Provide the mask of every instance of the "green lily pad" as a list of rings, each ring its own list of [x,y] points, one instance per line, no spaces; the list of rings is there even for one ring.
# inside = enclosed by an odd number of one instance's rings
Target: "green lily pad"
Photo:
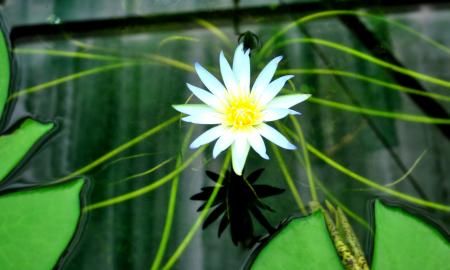
[[[375,231],[372,270],[425,270],[450,269],[450,239],[434,226],[400,208],[388,206],[376,200],[375,205]],[[339,259],[334,246],[330,238],[322,213],[318,211],[310,216],[303,218],[294,219],[279,231],[267,242],[255,250],[246,264],[246,268],[255,269],[344,269]]]
[[[328,232],[322,212],[318,211],[309,216],[301,218],[297,218],[293,219],[277,233],[261,248],[257,250],[258,254],[254,258],[249,268],[253,270],[261,270],[266,269],[277,270],[304,269],[315,270],[335,270],[344,269],[341,263]]]
[[[31,119],[26,119],[20,126],[20,127],[10,134],[0,136],[0,183],[8,174],[23,158],[33,145],[54,127],[53,123],[46,124],[42,124]]]
[[[0,197],[0,269],[5,270],[25,269],[30,270],[45,270],[52,269],[56,264],[73,237],[77,227],[80,216],[80,194],[84,181],[80,179],[63,184],[11,193]]]
[[[6,100],[8,93],[10,81],[10,60],[8,51],[8,47],[5,36],[4,37],[3,31],[0,31],[0,115],[1,117],[3,111]]]
[[[375,204],[375,230],[372,269],[377,270],[401,270],[405,269],[412,270],[425,270],[450,269],[450,242],[446,239],[442,233],[433,226],[421,219],[408,213],[400,208],[393,207],[389,207],[378,201]]]

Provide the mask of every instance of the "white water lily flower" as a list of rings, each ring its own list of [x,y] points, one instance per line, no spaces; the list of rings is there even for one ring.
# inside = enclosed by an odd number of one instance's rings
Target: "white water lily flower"
[[[251,146],[262,158],[269,159],[262,136],[279,146],[286,149],[297,149],[281,133],[265,123],[283,118],[290,114],[300,114],[290,108],[310,97],[310,94],[295,94],[276,97],[287,81],[293,77],[292,75],[285,75],[271,82],[278,64],[282,60],[281,56],[275,58],[265,66],[250,89],[250,63],[249,50],[245,51],[241,43],[235,50],[232,69],[223,53],[220,53],[220,69],[224,85],[199,64],[195,63],[195,69],[203,83],[209,91],[187,84],[191,92],[206,104],[194,104],[174,105],[174,109],[188,115],[181,120],[198,124],[217,125],[205,132],[193,141],[190,147],[195,148],[213,141],[217,139],[213,151],[214,159],[222,152],[231,146],[232,156],[232,165],[236,174],[241,175]]]

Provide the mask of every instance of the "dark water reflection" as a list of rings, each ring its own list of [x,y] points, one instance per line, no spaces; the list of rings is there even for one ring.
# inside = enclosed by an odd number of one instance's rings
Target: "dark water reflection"
[[[45,121],[57,121],[61,128],[10,181],[9,189],[28,184],[43,184],[68,174],[176,114],[170,104],[183,102],[189,95],[184,83],[201,84],[195,74],[171,67],[159,65],[140,65],[117,69],[71,81],[31,94],[22,96],[14,101],[14,110],[7,121],[6,127],[29,115]],[[166,215],[170,186],[166,184],[155,191],[133,200],[92,212],[89,216],[79,242],[62,269],[145,269],[150,266],[160,241]],[[307,141],[348,168],[381,184],[385,184],[401,176],[403,172],[365,119],[359,115],[308,103],[298,107],[303,114],[300,118]],[[17,48],[25,48],[108,54],[125,58],[154,53],[182,61],[190,65],[197,61],[211,67],[218,67],[218,54],[223,48],[229,58],[232,50],[205,28],[200,26],[186,30],[163,30],[126,34],[126,29],[117,35],[81,37],[75,40],[95,49],[86,49],[70,37],[49,40],[43,39],[20,43]],[[409,167],[424,150],[428,151],[412,175],[429,200],[449,205],[449,172],[450,144],[435,126],[377,118],[370,119],[404,164]],[[189,124],[176,124],[129,149],[113,159],[135,155],[141,156],[98,167],[87,174],[92,184],[88,202],[98,202],[134,190],[160,178],[174,169],[174,161],[147,176],[116,184],[114,182],[148,169],[178,154],[183,135],[187,132]],[[379,36],[406,67],[450,81],[449,56],[394,27],[366,20],[367,26]],[[217,228],[215,224],[195,237],[177,265],[176,269],[237,269],[248,254],[246,250],[234,246],[227,232],[219,240],[216,236]],[[271,56],[284,55],[283,68],[334,68],[363,74],[392,82],[388,72],[372,64],[330,49],[320,48],[321,57],[313,46],[297,45],[275,51]],[[199,203],[188,199],[208,183],[204,169],[219,171],[223,156],[203,167],[202,162],[210,158],[210,148],[185,171],[181,176],[174,223],[167,254],[171,255],[196,219]],[[63,22],[67,19],[93,19],[99,12],[105,17],[118,15],[113,12],[132,2],[139,7],[145,6],[139,1],[119,1],[105,10],[92,6],[64,5],[47,1],[51,8],[42,4],[31,4],[24,0],[7,2],[3,14],[11,26],[42,22],[42,18],[56,14]],[[18,90],[106,64],[100,61],[44,55],[16,54]],[[367,201],[381,194],[361,189],[366,188],[312,157],[312,168],[334,195],[359,215],[367,217]],[[405,95],[360,81],[343,79],[351,94],[364,106],[388,111],[421,114],[420,109]],[[450,44],[450,35],[442,35],[442,30],[449,27],[450,10],[418,5],[409,11],[390,9],[388,15],[445,44]],[[293,81],[298,89],[306,84],[315,96],[351,104],[351,100],[342,88],[343,84],[331,76],[297,75]],[[333,19],[325,19],[307,25],[310,36],[338,42],[359,50],[366,50],[341,23]],[[249,170],[266,167],[260,182],[287,188],[273,154],[269,151],[271,161],[263,161],[252,152],[247,165]],[[276,224],[286,217],[299,212],[289,191],[268,201],[277,212],[266,215],[272,224]],[[286,16],[286,22],[273,23],[267,18],[246,18],[247,22],[240,25],[241,31],[250,30],[259,34],[263,43],[293,16]],[[309,199],[306,173],[290,151],[282,151],[291,173],[295,177],[302,198]],[[192,37],[199,42],[184,41],[170,42],[161,47],[159,42],[172,35]],[[395,189],[419,197],[408,179]],[[235,45],[237,37],[230,23],[219,25]],[[159,5],[160,10],[176,12],[182,4]],[[424,83],[428,90],[444,93],[448,90]],[[431,213],[446,224],[450,226],[449,218],[440,213]],[[355,222],[355,228],[364,240],[367,232]],[[289,37],[297,37],[305,34],[296,29],[289,32]],[[202,1],[190,1],[194,8],[202,8]],[[129,8],[147,13],[147,9]],[[203,131],[197,126],[194,135]],[[256,226],[257,231],[264,232],[264,228]],[[449,111],[448,103],[440,104]]]

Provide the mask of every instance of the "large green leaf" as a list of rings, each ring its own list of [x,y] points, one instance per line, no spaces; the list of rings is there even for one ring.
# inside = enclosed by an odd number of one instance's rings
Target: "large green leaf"
[[[9,87],[10,79],[10,62],[7,43],[4,35],[2,31],[0,31],[0,118],[1,116],[3,111],[7,96]]]
[[[412,270],[427,270],[450,269],[450,244],[443,234],[435,228],[418,217],[414,216],[399,208],[393,207],[389,207],[377,201],[375,207],[375,225],[374,248],[372,269],[377,270],[401,270],[405,269]]]
[[[322,212],[318,211],[307,217],[293,219],[270,240],[260,251],[256,256],[250,268],[256,270],[267,269],[274,270],[278,269],[283,270],[297,269],[320,270],[334,270],[343,269],[343,267],[329,235]]]
[[[46,124],[42,124],[31,119],[27,119],[11,134],[0,136],[0,181],[2,181],[8,174],[22,159],[34,144],[43,136],[52,129],[54,125],[52,123]]]
[[[84,181],[80,179],[63,184],[8,194],[0,197],[0,269],[5,270],[25,269],[30,270],[45,270],[52,269],[57,263],[60,257],[73,237],[80,217],[80,194]]]

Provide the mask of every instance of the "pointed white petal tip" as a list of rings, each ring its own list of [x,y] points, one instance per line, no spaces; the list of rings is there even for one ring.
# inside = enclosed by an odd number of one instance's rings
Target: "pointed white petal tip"
[[[191,149],[195,149],[199,147],[199,145],[198,147],[195,143],[194,145],[194,142],[190,144],[189,147]]]
[[[278,56],[273,59],[278,63],[282,61],[281,60],[283,59],[283,56]]]
[[[178,107],[182,105],[180,104],[173,104],[172,107],[179,112],[183,112],[179,109],[181,107]]]
[[[290,150],[295,150],[298,148],[294,145],[289,143],[290,144],[286,145],[285,149]]]
[[[268,155],[266,154],[268,153],[263,153],[265,154],[261,155],[262,158],[268,160],[270,159]]]
[[[301,113],[294,110],[289,110],[289,114],[292,115],[301,115]]]

